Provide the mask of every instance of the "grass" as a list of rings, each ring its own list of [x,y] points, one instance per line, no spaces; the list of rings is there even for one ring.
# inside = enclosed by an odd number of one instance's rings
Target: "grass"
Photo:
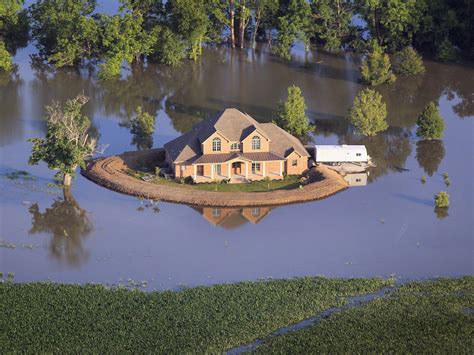
[[[474,276],[457,279],[442,279],[425,282],[415,282],[402,286],[387,298],[380,298],[370,302],[359,308],[353,308],[334,315],[311,327],[271,339],[256,351],[262,353],[431,353],[440,353],[453,354],[472,353],[474,334]]]
[[[128,174],[137,178],[141,179],[144,177],[149,177],[151,182],[168,186],[181,187],[197,190],[206,191],[231,192],[261,192],[284,189],[287,190],[299,188],[301,176],[297,175],[290,175],[281,180],[275,180],[267,181],[263,180],[246,183],[236,183],[232,184],[224,183],[204,183],[194,184],[180,183],[179,181],[171,180],[155,176],[147,172],[129,169]]]
[[[302,278],[296,279],[222,285],[192,288],[177,292],[159,292],[147,293],[122,289],[109,289],[96,285],[63,285],[48,283],[15,284],[10,282],[0,284],[0,347],[3,352],[56,353],[61,352],[76,353],[80,352],[111,353],[133,352],[138,353],[189,353],[220,352],[265,336],[276,329],[315,315],[326,309],[344,305],[348,297],[372,292],[392,284],[393,280],[373,279],[349,279]]]

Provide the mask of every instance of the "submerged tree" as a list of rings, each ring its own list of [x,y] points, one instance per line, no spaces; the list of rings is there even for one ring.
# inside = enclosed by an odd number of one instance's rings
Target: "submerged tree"
[[[426,139],[440,139],[443,137],[444,129],[444,121],[439,112],[438,108],[434,102],[429,102],[431,103],[427,104],[417,120],[417,128],[416,132],[417,136]]]
[[[29,207],[29,212],[32,216],[32,225],[29,234],[44,233],[50,234],[52,237],[49,243],[49,248],[53,257],[72,266],[76,266],[81,264],[88,259],[89,253],[84,249],[83,242],[84,237],[88,236],[93,230],[93,225],[87,212],[81,208],[72,195],[70,189],[63,189],[63,198],[56,199],[50,207],[41,212],[37,202]]]
[[[356,97],[352,108],[351,108],[349,117],[351,122],[360,133],[366,136],[373,136],[382,131],[384,131],[389,127],[386,121],[387,113],[386,104],[383,102],[382,97],[377,91],[366,88],[359,93]]]
[[[75,174],[78,167],[85,168],[86,162],[86,158],[90,157],[95,151],[97,142],[96,138],[91,135],[91,123],[88,117],[81,114],[82,107],[88,102],[88,98],[82,94],[73,99],[67,101],[63,107],[58,103],[54,103],[50,106],[47,106],[47,129],[46,138],[33,138],[28,140],[33,142],[32,152],[29,161],[30,164],[35,165],[42,161],[46,163],[50,169],[59,171],[55,176],[62,179],[64,187],[70,186],[72,178]]]
[[[86,59],[90,59],[94,54],[98,39],[98,31],[97,24],[92,15],[95,9],[96,0],[39,0],[30,7],[32,23],[32,33],[33,37],[37,42],[40,50],[40,54],[47,58],[50,63],[57,67],[70,66],[75,65]]]
[[[290,61],[291,57],[291,49],[293,46],[295,41],[299,40],[303,42],[306,48],[309,47],[311,32],[312,34],[311,9],[309,3],[305,0],[290,0],[288,6],[283,11],[283,16],[278,17],[278,44],[274,51],[279,56]]]
[[[254,21],[252,35],[252,48],[255,48],[256,44],[257,36],[263,22],[267,21],[271,18],[274,17],[278,10],[279,6],[278,0],[251,0],[251,7],[253,15]]]
[[[420,167],[431,177],[438,169],[445,155],[445,150],[444,146],[443,141],[439,140],[422,140],[417,142],[416,147],[416,158]]]
[[[138,107],[136,117],[132,119],[130,130],[133,136],[132,143],[140,150],[148,149],[152,148],[153,144],[153,139],[152,135],[155,129],[155,117],[151,115],[146,112],[143,112],[142,107]]]
[[[5,0],[0,2],[0,72],[10,72],[13,68],[13,64],[12,57],[10,53],[17,48],[26,45],[28,37],[28,19],[26,11],[22,9],[23,7],[24,0]]]
[[[383,84],[389,84],[395,82],[396,78],[391,69],[391,65],[389,57],[383,50],[382,47],[375,42],[372,41],[371,50],[363,61],[360,70],[363,83],[373,86],[377,86]]]
[[[397,54],[395,69],[398,74],[407,75],[415,75],[420,74],[425,72],[425,69],[422,58],[416,51],[416,50],[411,47],[406,47]]]
[[[11,71],[13,67],[13,63],[12,58],[9,52],[6,50],[4,42],[3,43],[0,39],[0,72],[4,71],[5,72],[9,72]]]
[[[278,110],[278,115],[274,123],[291,134],[298,136],[303,136],[314,130],[315,127],[311,126],[306,115],[306,106],[304,98],[299,87],[293,85],[288,88],[288,96],[285,102],[281,101],[280,100]]]
[[[438,208],[445,208],[449,207],[449,195],[447,192],[441,191],[434,196],[435,203],[435,207]]]

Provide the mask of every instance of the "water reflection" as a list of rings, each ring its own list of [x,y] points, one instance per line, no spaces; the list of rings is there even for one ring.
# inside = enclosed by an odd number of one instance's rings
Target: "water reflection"
[[[72,195],[70,189],[63,189],[63,198],[56,199],[49,208],[46,208],[44,212],[40,212],[39,205],[36,203],[29,207],[29,212],[32,218],[32,226],[29,232],[30,234],[45,233],[51,235],[49,246],[50,255],[55,259],[62,263],[76,267],[81,265],[87,261],[89,257],[89,251],[84,248],[83,244],[84,238],[88,236],[94,229],[91,221],[88,212],[82,209]]]
[[[8,74],[6,73],[0,73],[0,146],[8,145],[14,142],[23,136],[23,129],[21,121],[22,109],[22,102],[20,96],[20,92],[21,88],[24,84],[17,73]]]
[[[445,155],[445,151],[444,144],[442,140],[423,140],[417,142],[416,151],[416,158],[418,162],[420,167],[431,177],[438,169]]]
[[[370,174],[369,172],[366,172],[362,173],[357,173],[347,174],[343,177],[345,181],[349,184],[349,186],[355,187],[360,186],[365,186],[367,185],[368,177]]]
[[[235,229],[240,227],[249,222],[256,224],[260,222],[268,215],[272,208],[268,207],[258,207],[236,208],[206,207],[192,207],[201,214],[203,218],[213,225],[221,227],[225,229]]]

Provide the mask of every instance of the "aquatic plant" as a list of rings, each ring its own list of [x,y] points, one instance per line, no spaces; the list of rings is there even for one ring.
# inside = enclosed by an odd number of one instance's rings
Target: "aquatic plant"
[[[427,177],[423,175],[421,178],[421,183],[424,184],[425,184],[427,180],[426,178]]]

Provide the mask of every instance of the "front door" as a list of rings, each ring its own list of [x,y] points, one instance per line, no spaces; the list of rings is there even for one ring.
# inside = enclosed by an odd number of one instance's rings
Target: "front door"
[[[233,165],[232,166],[234,174],[239,175],[241,174],[241,164],[243,163],[239,162],[235,162],[231,164]]]

